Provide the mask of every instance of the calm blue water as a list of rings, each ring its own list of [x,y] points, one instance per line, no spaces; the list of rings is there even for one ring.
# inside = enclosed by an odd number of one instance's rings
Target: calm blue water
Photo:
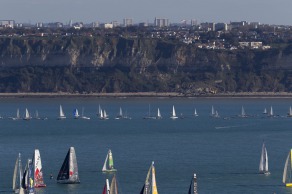
[[[292,193],[292,189],[285,188],[281,182],[284,164],[288,153],[292,145],[292,118],[285,117],[292,102],[292,99],[197,99],[155,98],[123,98],[119,99],[93,98],[71,98],[11,99],[2,98],[0,104],[0,114],[5,118],[0,121],[0,193],[11,193],[12,178],[15,161],[19,152],[22,154],[23,166],[27,158],[32,156],[34,149],[38,148],[41,154],[45,178],[46,188],[38,190],[38,193],[47,194],[65,193],[72,194],[102,193],[105,180],[109,176],[100,172],[108,149],[112,149],[115,165],[118,170],[117,175],[120,193],[125,194],[139,193],[145,180],[151,161],[155,161],[157,185],[160,194],[170,194],[187,193],[189,184],[193,173],[197,173],[199,193],[264,193]],[[75,147],[79,169],[81,184],[77,185],[61,185],[49,179],[50,172],[56,177],[70,145]],[[14,121],[6,118],[10,116],[16,116],[16,108],[20,108],[22,116],[26,107],[33,114],[37,109],[40,116],[46,116],[49,120]],[[264,139],[268,152],[271,175],[267,176],[258,174],[261,147]],[[82,106],[85,110],[84,115],[91,117],[91,120],[72,120],[72,110],[77,107],[81,113]],[[149,103],[151,107],[151,113],[155,115],[159,106],[163,120],[142,120],[143,116],[148,115]],[[111,118],[105,121],[97,119],[96,114],[99,104],[105,109]],[[120,107],[129,114],[133,120],[114,120]],[[273,105],[274,113],[281,116],[277,118],[269,118],[263,117],[262,113],[265,107],[269,109]],[[187,118],[174,120],[168,118],[174,104],[178,115],[182,114]],[[61,103],[68,119],[62,121],[56,120]],[[249,118],[240,118],[232,117],[241,113],[241,106],[244,106],[246,113],[256,116]],[[222,118],[216,119],[209,117],[212,104]],[[200,117],[191,117],[195,106]]]

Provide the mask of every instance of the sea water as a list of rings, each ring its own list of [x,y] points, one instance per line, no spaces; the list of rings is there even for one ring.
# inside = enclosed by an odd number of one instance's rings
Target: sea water
[[[159,194],[178,194],[187,193],[193,173],[197,173],[199,193],[258,193],[292,193],[292,189],[285,187],[281,181],[285,161],[289,151],[292,147],[292,118],[286,118],[289,107],[292,103],[292,99],[274,99],[190,98],[39,98],[2,98],[0,104],[0,114],[4,117],[0,121],[0,193],[12,193],[12,178],[16,158],[21,152],[23,167],[27,159],[32,157],[34,149],[39,149],[42,160],[44,179],[47,188],[37,189],[37,193],[48,194],[64,193],[73,194],[102,193],[106,178],[111,179],[112,174],[103,174],[101,171],[108,149],[112,150],[120,194],[139,194],[143,185],[151,162],[155,161],[157,186]],[[71,146],[75,147],[81,183],[76,185],[67,185],[57,184],[55,180],[68,150]],[[262,142],[265,141],[269,158],[270,175],[266,176],[258,173]],[[26,107],[32,115],[37,110],[40,117],[47,117],[47,121],[33,119],[29,121],[7,119],[15,116],[18,107],[22,117]],[[109,113],[110,120],[99,120],[96,115],[99,105]],[[80,115],[84,107],[84,116],[92,117],[90,120],[73,119],[73,112],[75,108],[79,109]],[[114,117],[118,114],[120,106],[132,120],[115,120]],[[158,107],[164,119],[158,120],[146,120],[142,118],[150,114],[156,116]],[[276,117],[270,118],[262,114],[265,107],[269,110],[272,105]],[[57,120],[59,112],[59,105],[62,105],[67,120]],[[178,116],[183,118],[173,120],[169,119],[174,104]],[[221,118],[210,118],[212,105],[218,112]],[[241,106],[250,117],[246,118],[237,117],[241,112]],[[195,107],[199,116],[192,116]],[[50,174],[54,174],[54,179],[50,179]]]

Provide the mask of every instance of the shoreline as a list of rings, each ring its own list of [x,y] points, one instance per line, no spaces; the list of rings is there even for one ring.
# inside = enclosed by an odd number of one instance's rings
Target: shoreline
[[[171,92],[160,93],[152,92],[145,92],[113,93],[92,93],[88,94],[70,93],[64,93],[61,92],[57,93],[0,93],[0,98],[93,98],[91,97],[98,98],[146,98],[150,97],[161,98],[292,98],[292,93],[284,92],[275,93],[271,92],[251,92],[233,93],[229,93],[207,94],[186,94]]]

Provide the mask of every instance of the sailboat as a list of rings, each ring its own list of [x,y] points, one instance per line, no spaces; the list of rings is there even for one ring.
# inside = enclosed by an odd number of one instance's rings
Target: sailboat
[[[262,146],[261,159],[260,157],[259,171],[261,174],[265,174],[266,175],[270,174],[269,170],[268,169],[268,159],[267,150],[265,146],[265,144],[264,142]]]
[[[173,105],[172,114],[170,118],[173,119],[177,119],[179,117],[176,116],[175,107]]]
[[[283,180],[282,178],[283,183],[287,186],[285,187],[292,187],[292,178],[291,180],[292,176],[291,178],[292,174],[292,148],[289,152],[285,163],[283,175]]]
[[[241,114],[238,116],[244,118],[248,116],[246,115],[244,107],[242,106],[241,110]]]
[[[74,119],[78,119],[80,116],[78,110],[79,109],[74,109],[73,112]]]
[[[142,118],[145,119],[156,119],[156,117],[155,116],[151,116],[151,108],[149,103],[149,105],[148,108],[149,106],[148,111],[148,115]]]
[[[113,158],[111,150],[108,151],[105,161],[104,160],[104,164],[102,170],[102,172],[115,172],[118,170],[114,168]],[[107,163],[108,161],[108,165],[107,167]]]
[[[121,107],[120,106],[119,112],[117,116],[114,118],[118,120],[119,119],[123,119],[123,112]]]
[[[59,120],[66,119],[66,117],[64,113],[61,105],[60,104],[59,113],[59,117],[58,118]]]
[[[33,158],[34,172],[34,186],[35,188],[42,187],[46,187],[46,184],[44,184],[43,176],[42,165],[40,154],[39,150],[37,149],[35,149]]]
[[[105,120],[109,119],[109,118],[105,110],[101,110],[100,117],[101,120]]]
[[[24,171],[22,179],[21,187],[19,193],[22,194],[26,193],[27,194],[35,194],[34,181],[33,175],[34,177],[33,168],[33,164],[31,159],[28,159],[27,164]]]
[[[21,155],[19,152],[18,159],[17,157],[14,170],[13,179],[13,184],[12,188],[15,193],[19,193],[20,191],[22,179],[23,174],[22,170]]]
[[[289,111],[287,115],[288,117],[292,117],[292,109],[290,105]]]
[[[9,117],[10,119],[15,120],[20,120],[21,118],[20,119],[20,114],[19,107],[16,112],[16,117]]]
[[[272,116],[270,117],[274,116],[273,109],[273,107],[271,105],[269,116]]]
[[[36,110],[35,115],[35,119],[40,120],[42,118],[39,117],[38,110]]]
[[[193,116],[197,117],[198,116],[199,116],[196,110],[196,109],[195,107]]]
[[[158,194],[158,192],[156,183],[155,170],[154,163],[153,161],[148,171],[145,182],[143,186],[141,192],[140,190],[140,194]]]
[[[159,107],[157,111],[157,115],[156,119],[162,119],[162,118],[161,114],[160,111]]]
[[[90,117],[88,117],[84,116],[84,108],[83,106],[82,111],[81,119],[90,120]]]
[[[267,114],[267,109],[265,108],[263,112],[263,114]]]
[[[212,105],[211,111],[211,115],[209,116],[214,116],[215,114],[215,110],[213,106]]]
[[[197,187],[197,178],[195,173],[191,180],[191,182],[189,188],[188,194],[198,194]]]
[[[74,147],[70,147],[68,151],[64,161],[60,170],[57,177],[57,183],[66,184],[75,184],[80,183],[79,177],[78,174],[78,169],[76,155]]]
[[[97,115],[100,119],[101,114],[101,110],[102,112],[101,107],[100,105],[99,105],[97,113]]]
[[[30,120],[31,119],[28,109],[26,107],[25,111],[25,115],[24,120]]]

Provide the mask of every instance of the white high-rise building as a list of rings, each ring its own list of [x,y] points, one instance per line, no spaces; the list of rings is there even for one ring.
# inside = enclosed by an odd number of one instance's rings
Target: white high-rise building
[[[169,19],[163,18],[155,18],[154,25],[157,27],[165,27],[169,26]]]
[[[129,18],[125,18],[123,21],[124,27],[132,26],[133,24],[133,19]]]

